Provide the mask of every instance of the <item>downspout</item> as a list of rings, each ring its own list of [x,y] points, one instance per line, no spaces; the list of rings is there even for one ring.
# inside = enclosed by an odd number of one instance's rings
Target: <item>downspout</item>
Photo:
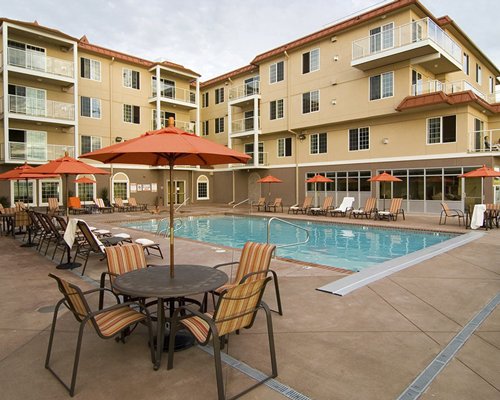
[[[114,55],[111,59],[109,70],[109,97],[110,101],[109,112],[109,144],[112,145],[112,120],[113,98],[113,92],[112,87],[113,77],[112,70],[115,59]],[[111,205],[111,201],[114,197],[113,184],[113,164],[110,164],[110,169],[109,186],[108,193],[110,205]]]

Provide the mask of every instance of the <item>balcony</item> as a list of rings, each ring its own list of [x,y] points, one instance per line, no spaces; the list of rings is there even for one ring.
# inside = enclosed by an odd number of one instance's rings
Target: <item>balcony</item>
[[[51,144],[43,145],[28,144],[21,142],[8,142],[1,144],[1,149],[0,154],[3,162],[4,152],[4,146],[7,145],[8,157],[8,161],[24,161],[36,163],[43,163],[64,156],[66,151],[72,157],[76,156],[74,146],[58,145]]]
[[[26,120],[39,121],[50,123],[66,125],[73,125],[75,122],[75,108],[74,104],[41,99],[38,99],[15,95],[8,95],[8,104],[9,118],[13,118]]]
[[[73,83],[74,77],[74,62],[47,56],[43,53],[37,54],[37,53],[9,47],[7,55],[7,62],[10,71],[23,74],[28,74],[33,75],[53,81],[58,82],[62,82]]]
[[[464,80],[460,80],[451,82],[435,80],[429,80],[431,81],[420,82],[411,86],[411,95],[414,96],[431,93],[439,92],[441,91],[447,94],[456,93],[466,91],[471,91],[480,98],[491,104],[499,102],[500,96],[500,92],[489,94],[485,94],[477,89],[470,83]]]
[[[253,96],[260,96],[260,81],[255,80],[250,82],[237,86],[231,88],[229,92],[229,100],[230,104],[234,105],[239,103],[243,103],[249,101],[255,97]]]
[[[488,130],[480,130],[469,132],[468,143],[468,153],[481,153],[491,155],[500,156],[500,129],[492,129]]]
[[[268,164],[268,153],[266,152],[259,152],[258,155],[258,160],[257,167],[263,167],[267,168]],[[254,153],[252,152],[246,152],[244,153],[251,157],[251,159],[249,159],[245,165],[234,165],[233,167],[237,169],[247,169],[250,167],[255,166],[254,161]]]
[[[260,134],[260,117],[258,120],[258,125],[256,129],[253,115],[252,117],[235,120],[232,121],[231,126],[231,137],[243,137],[253,135],[257,130]]]
[[[189,122],[177,120],[175,120],[175,127],[190,133],[196,133],[195,130],[195,123],[193,122]],[[166,121],[163,117],[161,121],[162,128],[168,126],[168,121]],[[152,119],[152,130],[156,130],[156,120]]]
[[[462,51],[460,45],[456,42],[429,17],[394,28],[385,30],[379,33],[352,42],[352,58],[351,65],[364,71],[370,69],[411,59],[412,64],[419,64],[436,74],[458,71],[462,69]]]
[[[189,90],[163,84],[160,89],[160,101],[167,104],[173,105],[180,106],[187,109],[195,109],[198,107],[196,101],[196,92]],[[156,86],[153,86],[151,98],[150,96],[149,103],[156,102],[157,98],[157,93]]]

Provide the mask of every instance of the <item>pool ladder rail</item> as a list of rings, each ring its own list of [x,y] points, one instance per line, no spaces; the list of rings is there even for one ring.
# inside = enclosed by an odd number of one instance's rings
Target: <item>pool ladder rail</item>
[[[310,239],[310,231],[307,229],[303,227],[286,220],[278,217],[273,217],[271,218],[270,218],[267,224],[267,241],[268,245],[270,243],[271,229],[271,225],[273,221],[277,221],[294,227],[304,231],[306,234],[306,238],[304,241],[300,241],[295,243],[288,244],[284,244],[276,245],[277,250],[279,248],[287,247],[296,246],[308,243]]]
[[[155,235],[158,236],[163,236],[164,238],[169,237],[170,233],[170,222],[169,218],[164,218],[158,221],[157,229]],[[175,218],[174,221],[174,232],[178,230],[182,227],[183,223],[181,218]]]

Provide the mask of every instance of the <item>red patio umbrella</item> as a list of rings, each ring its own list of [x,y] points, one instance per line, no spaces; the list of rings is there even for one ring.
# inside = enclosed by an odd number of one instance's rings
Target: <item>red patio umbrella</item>
[[[329,183],[334,182],[333,180],[322,175],[316,174],[315,176],[306,180],[307,183],[314,183],[315,185],[315,207],[317,207],[318,206],[317,201],[317,183]]]
[[[403,181],[399,178],[395,177],[392,175],[384,171],[384,172],[368,179],[369,182],[398,182]],[[385,190],[384,191],[383,189],[384,194],[383,203],[383,207],[385,211],[385,201],[386,197]],[[385,185],[384,188],[385,189]]]
[[[280,183],[284,182],[282,180],[271,175],[269,175],[265,177],[258,180],[257,179],[257,183],[268,183],[269,185],[268,196],[270,201],[271,189],[271,184],[276,183]]]
[[[87,177],[83,177],[73,180],[74,183],[89,184],[95,184],[96,182],[96,181],[91,179]]]
[[[500,177],[500,172],[488,167],[485,164],[481,167],[466,173],[459,175],[459,177],[464,178],[470,178],[479,177],[481,178],[482,188],[481,199],[481,203],[484,203],[484,178],[487,177]]]
[[[174,165],[213,165],[218,164],[241,163],[245,164],[251,157],[247,155],[174,127],[174,119],[169,117],[169,126],[159,130],[147,132],[141,136],[82,155],[81,158],[88,158],[107,163],[141,164],[155,166],[169,166],[170,192],[170,276],[174,278],[174,197],[173,174]]]

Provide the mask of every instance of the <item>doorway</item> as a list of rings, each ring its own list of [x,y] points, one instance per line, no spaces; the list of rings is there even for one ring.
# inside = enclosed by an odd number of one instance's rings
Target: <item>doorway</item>
[[[182,204],[186,199],[186,181],[182,180],[174,180],[174,204]],[[170,200],[170,183],[167,179],[167,204],[169,204]]]

